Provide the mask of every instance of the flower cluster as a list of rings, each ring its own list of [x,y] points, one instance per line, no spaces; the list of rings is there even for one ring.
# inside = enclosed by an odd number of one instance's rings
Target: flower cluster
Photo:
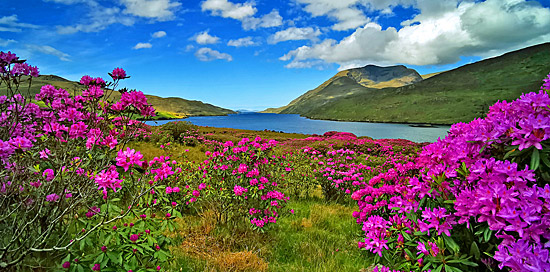
[[[502,101],[491,106],[486,118],[453,125],[447,137],[425,147],[414,163],[401,164],[372,178],[367,185],[353,193],[352,198],[357,201],[360,211],[353,214],[365,232],[365,242],[359,242],[360,246],[378,254],[390,250],[405,257],[398,264],[417,270],[427,263],[432,266],[455,256],[446,254],[460,252],[462,247],[468,247],[473,254],[466,259],[457,259],[454,263],[458,266],[490,265],[491,262],[482,262],[479,255],[480,250],[492,251],[500,269],[507,267],[513,271],[549,271],[550,227],[550,187],[545,176],[550,167],[548,159],[548,140],[550,136],[550,120],[549,75],[540,91],[525,94],[513,102]],[[458,268],[448,263],[442,267]],[[388,221],[387,225],[372,223]],[[383,227],[387,229],[386,233],[379,232]],[[418,258],[410,253],[417,251]],[[474,258],[478,263],[472,263],[470,258]],[[406,241],[416,243],[408,246]],[[473,234],[470,229],[477,230]]]

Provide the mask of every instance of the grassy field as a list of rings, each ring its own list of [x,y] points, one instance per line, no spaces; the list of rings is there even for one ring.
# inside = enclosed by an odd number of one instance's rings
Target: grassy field
[[[173,239],[174,243],[170,248],[174,258],[167,271],[279,271],[283,272],[296,271],[371,271],[373,261],[362,250],[358,249],[357,244],[361,237],[361,229],[351,215],[358,206],[352,201],[335,202],[324,200],[320,185],[307,197],[292,197],[288,204],[288,209],[292,209],[295,213],[282,216],[274,228],[262,233],[251,230],[248,222],[243,221],[238,227],[217,223],[212,214],[207,210],[190,212],[177,220],[177,231],[165,234]],[[200,127],[180,122],[177,133],[184,130],[195,130],[201,137],[219,142],[232,141],[236,142],[243,138],[254,138],[258,136],[264,139],[272,139],[282,142],[310,137],[310,135],[281,133],[270,131],[256,131],[222,128]],[[159,155],[168,155],[172,158],[180,161],[199,162],[206,159],[205,153],[210,147],[201,144],[195,145],[187,145],[174,141],[170,143],[170,148],[160,148],[162,140],[155,139],[147,142],[140,141],[130,142],[130,147],[141,151],[147,161]]]

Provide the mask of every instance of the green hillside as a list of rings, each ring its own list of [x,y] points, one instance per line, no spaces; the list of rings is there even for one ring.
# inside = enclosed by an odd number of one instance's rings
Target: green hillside
[[[522,93],[539,90],[542,80],[550,71],[550,43],[545,43],[505,54],[501,56],[481,61],[437,74],[426,79],[406,86],[377,89],[364,87],[352,80],[344,80],[345,84],[328,84],[317,93],[333,93],[334,99],[309,98],[302,99],[283,108],[279,113],[293,113],[315,119],[382,122],[449,124],[457,122],[466,122],[483,115],[493,103],[499,100],[512,100],[519,97]]]
[[[340,72],[316,88],[307,92],[301,96],[292,101],[288,105],[278,108],[270,108],[262,111],[266,113],[303,113],[308,112],[320,106],[334,101],[338,98],[360,93],[365,91],[366,87],[377,89],[389,87],[398,87],[421,81],[422,77],[414,70],[401,65],[397,66],[383,67],[372,65],[368,65],[364,67],[345,70]]]
[[[199,101],[185,99],[174,97],[164,98],[152,95],[146,95],[148,102],[157,110],[157,118],[182,118],[190,116],[211,116],[232,114],[236,112]],[[35,94],[39,93],[42,86],[50,84],[58,88],[62,88],[68,91],[72,94],[79,94],[83,86],[76,82],[71,81],[55,75],[42,75],[37,78],[33,78],[29,89],[28,81],[20,86],[24,95],[28,97],[34,98]],[[121,97],[119,92],[114,92],[111,97],[113,100],[117,100]],[[0,86],[0,94],[6,90],[6,86]]]

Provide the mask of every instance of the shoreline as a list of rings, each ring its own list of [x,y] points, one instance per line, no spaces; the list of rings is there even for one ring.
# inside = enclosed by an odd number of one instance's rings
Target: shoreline
[[[328,119],[316,118],[295,114],[307,119],[312,120],[330,121],[341,122],[346,122],[369,123],[395,124],[409,125],[407,126],[422,128],[436,128],[440,126],[450,126],[455,123],[441,123],[433,122],[435,123],[419,122],[401,122],[368,120],[368,121],[351,120],[341,119]],[[155,121],[160,120],[164,121],[171,120],[179,120],[186,119],[190,117],[198,117],[221,116],[227,116],[231,114],[225,114],[223,115],[196,115],[188,116],[184,118],[165,118],[165,117],[146,121]],[[252,112],[259,114],[283,114],[281,113],[272,113]],[[244,114],[242,113],[231,113],[234,114]],[[143,119],[139,121],[144,121]],[[250,113],[245,113],[248,114]]]

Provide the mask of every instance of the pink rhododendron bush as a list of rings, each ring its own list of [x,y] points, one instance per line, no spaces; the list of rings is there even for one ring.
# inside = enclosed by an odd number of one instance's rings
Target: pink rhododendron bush
[[[124,146],[128,141],[144,132],[142,123],[132,119],[140,116],[149,117],[154,115],[154,109],[148,104],[143,92],[121,90],[117,101],[112,101],[114,91],[120,80],[127,78],[125,71],[119,68],[115,69],[109,74],[114,82],[108,83],[102,79],[85,76],[81,78],[82,89],[73,93],[47,85],[42,87],[34,100],[28,99],[31,79],[38,76],[38,69],[20,60],[15,54],[0,52],[0,86],[6,91],[0,97],[0,270],[13,270],[20,266],[41,264],[53,270],[87,271],[107,268],[126,271],[133,269],[159,269],[170,258],[166,246],[168,239],[161,234],[165,229],[171,227],[171,220],[174,216],[172,203],[154,195],[157,186],[163,186],[172,178],[171,163],[166,157],[145,162],[141,153]],[[53,260],[64,259],[61,264],[52,264]]]
[[[179,191],[181,187],[185,203],[189,206],[203,211],[208,210],[214,213],[216,221],[231,227],[239,227],[241,222],[245,222],[254,229],[262,232],[274,224],[285,209],[286,204],[289,199],[281,190],[281,183],[284,171],[279,158],[273,154],[273,148],[277,146],[277,141],[271,140],[265,140],[257,137],[253,139],[244,138],[236,144],[230,141],[223,143],[210,143],[214,148],[214,152],[206,151],[207,159],[190,171],[185,171],[179,174],[180,180],[176,183]],[[168,191],[175,188],[167,188]]]
[[[406,164],[381,173],[368,181],[366,185],[351,195],[361,209],[353,214],[364,231],[365,237],[358,246],[372,253],[378,266],[374,270],[387,271],[394,269],[405,271],[485,271],[489,270],[534,271],[550,271],[550,193],[549,176],[550,162],[548,158],[550,130],[550,74],[539,91],[525,94],[513,102],[499,102],[492,106],[486,118],[453,125],[447,137],[425,147],[414,164]]]

